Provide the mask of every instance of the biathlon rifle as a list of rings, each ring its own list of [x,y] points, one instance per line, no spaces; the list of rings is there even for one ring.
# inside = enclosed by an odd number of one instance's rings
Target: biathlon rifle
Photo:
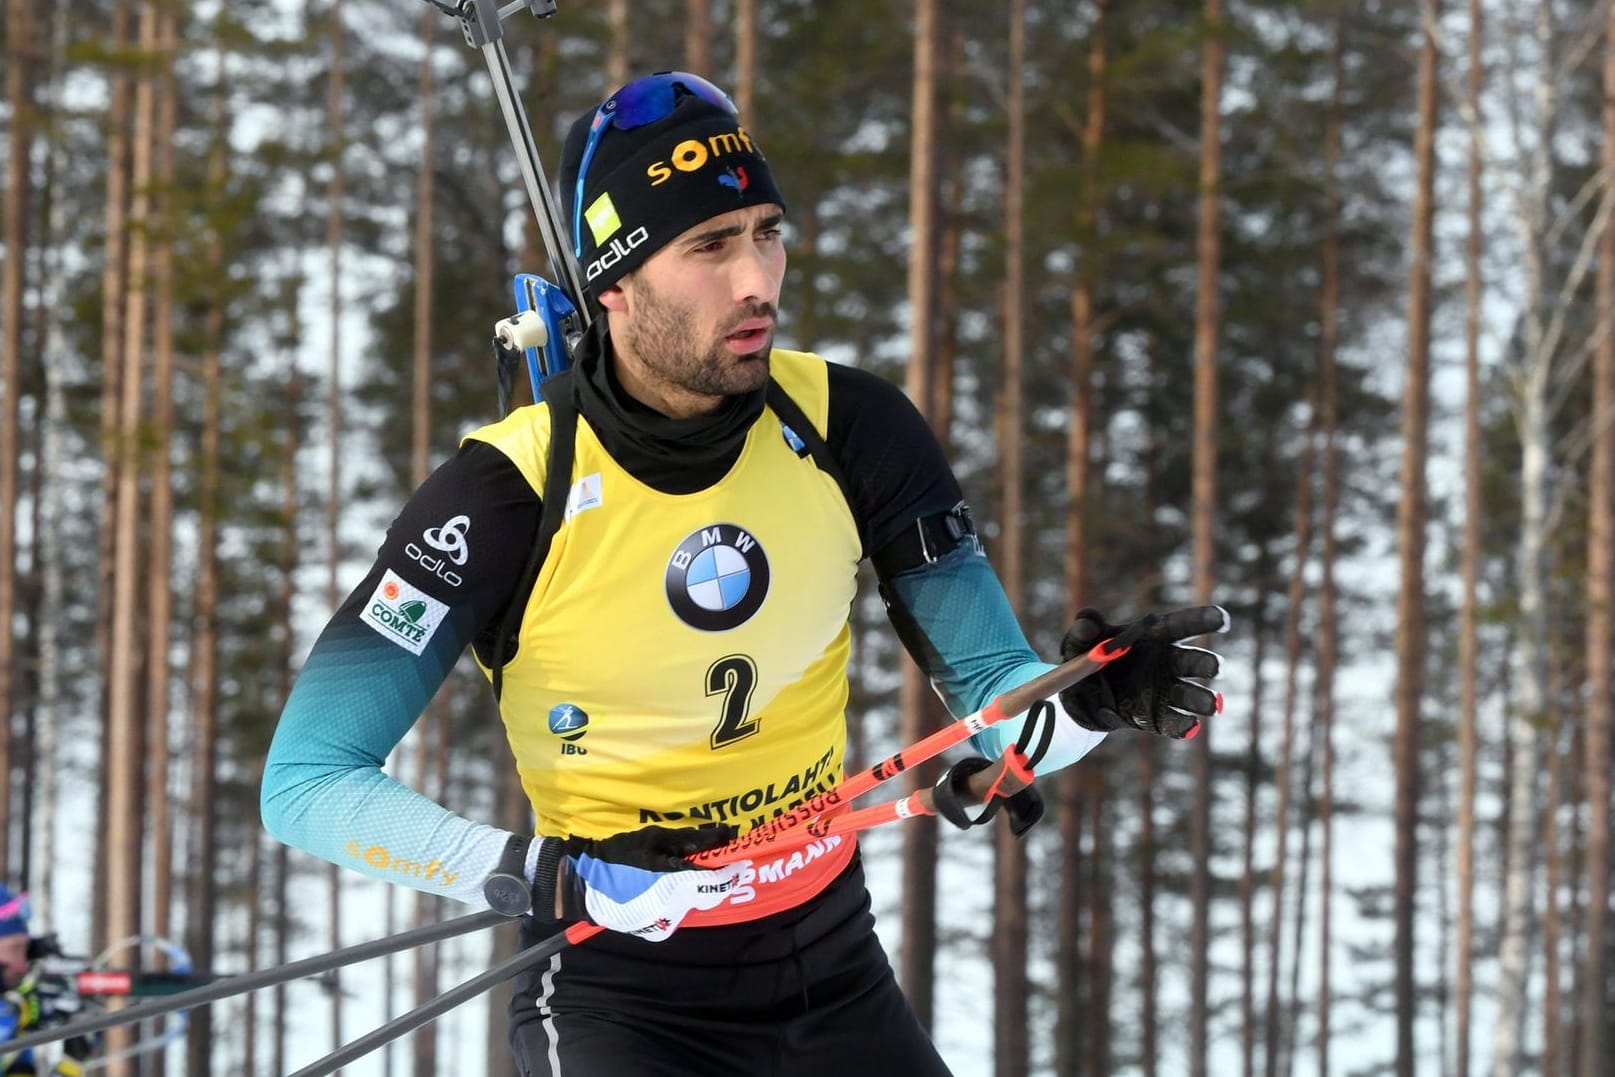
[[[589,326],[592,315],[579,266],[566,237],[556,202],[546,177],[503,43],[503,20],[524,10],[543,20],[556,14],[556,0],[512,0],[502,6],[495,0],[427,0],[460,21],[466,41],[483,54],[535,216],[554,280],[526,272],[515,276],[513,286],[516,313],[496,323],[493,344],[501,415],[509,413],[516,369],[524,358],[534,401],[539,399],[542,381],[569,366],[572,351]]]

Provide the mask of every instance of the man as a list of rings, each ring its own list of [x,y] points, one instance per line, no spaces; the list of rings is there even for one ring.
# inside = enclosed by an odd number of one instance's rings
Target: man
[[[477,903],[489,873],[514,864],[532,884],[535,912],[523,925],[529,943],[584,917],[610,929],[519,980],[511,1011],[512,1046],[526,1074],[940,1075],[949,1072],[900,994],[875,934],[855,841],[831,838],[804,849],[698,871],[685,859],[779,815],[842,779],[850,617],[859,560],[871,558],[898,634],[958,716],[1049,669],[1031,650],[979,545],[958,485],[926,423],[897,388],[871,374],[772,346],[786,256],[780,234],[786,206],[766,160],[720,89],[685,73],[660,73],[631,83],[573,125],[562,154],[562,189],[586,286],[603,311],[568,372],[546,381],[543,402],[475,432],[402,508],[370,572],[317,641],[280,721],[265,770],[262,815],[274,836],[369,874]],[[385,777],[380,768],[468,644],[492,678],[539,836],[531,841],[457,816]],[[1171,613],[1126,657],[1064,694],[1038,773],[1070,764],[1116,727],[1190,737],[1221,701],[1195,679],[1215,676],[1218,658],[1175,641],[1227,626],[1218,607]],[[1119,630],[1084,610],[1063,648],[1077,654]],[[995,759],[1020,731],[1020,720],[995,724],[976,743]]]
[[[0,1003],[0,1044],[39,1026],[66,1021],[78,1013],[77,997],[57,982],[42,982],[35,970],[35,954],[42,940],[34,940],[29,933],[30,904],[27,892],[15,893],[0,883]],[[57,1077],[76,1077],[84,1071],[83,1061],[93,1053],[94,1043],[83,1037],[72,1037],[64,1043],[65,1056],[49,1071]],[[0,1054],[0,1072],[8,1077],[38,1074],[40,1065],[32,1048],[10,1055]]]

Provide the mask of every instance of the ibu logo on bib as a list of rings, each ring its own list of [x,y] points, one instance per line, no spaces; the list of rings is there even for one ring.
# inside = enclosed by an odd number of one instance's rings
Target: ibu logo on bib
[[[760,609],[767,595],[770,577],[768,559],[760,543],[748,531],[729,522],[705,526],[682,540],[669,559],[664,581],[667,598],[674,613],[686,624],[703,631],[726,631],[742,625]]]
[[[575,743],[588,732],[589,716],[585,711],[571,703],[561,703],[551,708],[548,717],[548,725],[550,732],[563,740],[560,749],[562,755],[586,755],[588,750]]]

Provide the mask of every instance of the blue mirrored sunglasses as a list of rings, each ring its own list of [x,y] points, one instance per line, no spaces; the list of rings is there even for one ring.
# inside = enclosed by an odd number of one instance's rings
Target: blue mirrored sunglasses
[[[596,109],[580,161],[574,195],[574,216],[572,224],[575,257],[582,257],[581,229],[583,220],[585,182],[592,159],[606,130],[611,127],[628,130],[654,123],[669,116],[683,92],[725,109],[732,115],[738,116],[738,109],[724,91],[701,77],[686,72],[668,71],[644,76],[620,88]]]

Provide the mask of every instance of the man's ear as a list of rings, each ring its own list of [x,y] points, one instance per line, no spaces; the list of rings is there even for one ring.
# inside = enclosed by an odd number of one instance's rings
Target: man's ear
[[[619,313],[626,310],[627,298],[621,284],[615,284],[606,288],[598,295],[597,300],[600,306],[608,312]]]

